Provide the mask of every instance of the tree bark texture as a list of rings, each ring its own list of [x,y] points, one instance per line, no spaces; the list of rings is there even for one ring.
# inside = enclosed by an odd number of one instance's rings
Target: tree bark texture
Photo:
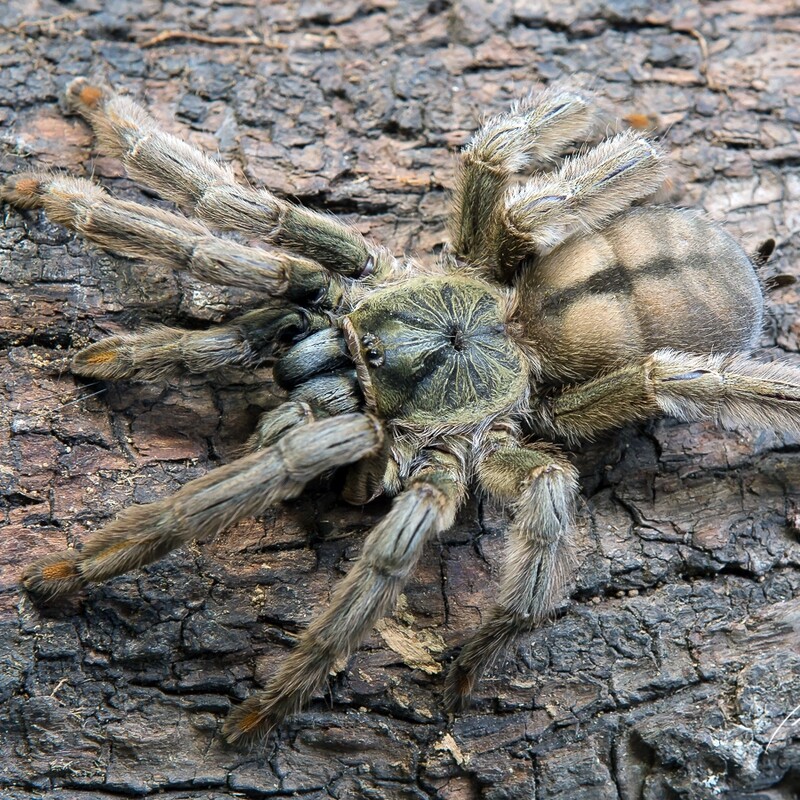
[[[218,732],[226,710],[263,683],[357,556],[365,532],[389,507],[349,508],[337,499],[337,482],[316,484],[301,500],[85,593],[82,597],[44,615],[16,587],[23,563],[83,538],[127,505],[158,499],[235,455],[261,409],[276,402],[268,370],[154,384],[90,384],[69,375],[69,352],[103,336],[159,322],[199,328],[258,304],[258,294],[213,288],[157,265],[132,262],[94,250],[40,215],[4,208],[0,239],[0,491],[4,526],[0,543],[0,795],[11,800],[161,796],[173,798],[440,798],[444,800],[621,800],[718,797],[788,800],[800,793],[800,437],[717,431],[711,425],[656,421],[578,453],[584,491],[577,529],[577,564],[569,598],[548,623],[493,666],[469,711],[450,720],[440,705],[444,668],[490,605],[508,519],[504,510],[472,501],[452,529],[429,547],[397,610],[330,680],[328,691],[259,750],[245,752],[223,746]],[[581,81],[636,127],[654,127],[672,158],[673,197],[704,210],[751,249],[771,235],[777,240],[763,354],[799,364],[800,291],[784,277],[800,271],[800,17],[794,0],[729,0],[701,5],[685,0],[569,0],[280,2],[192,0],[9,0],[0,7],[0,114],[3,174],[39,165],[95,177],[119,197],[160,203],[128,180],[117,162],[96,155],[87,125],[58,108],[64,85],[77,75],[101,76],[142,101],[165,128],[231,161],[244,180],[348,219],[369,237],[428,258],[441,248],[456,152],[482,119],[542,83]]]

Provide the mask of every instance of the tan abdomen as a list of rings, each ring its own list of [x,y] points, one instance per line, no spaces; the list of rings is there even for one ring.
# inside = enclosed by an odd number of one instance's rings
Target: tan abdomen
[[[644,357],[662,347],[698,353],[729,352],[751,348],[756,342],[762,325],[763,297],[752,263],[740,246],[729,236],[694,212],[663,208],[636,209],[615,219],[605,230],[565,244],[550,255],[524,269],[519,278],[520,312],[527,334],[543,358],[544,379],[558,383],[586,379],[623,362]]]

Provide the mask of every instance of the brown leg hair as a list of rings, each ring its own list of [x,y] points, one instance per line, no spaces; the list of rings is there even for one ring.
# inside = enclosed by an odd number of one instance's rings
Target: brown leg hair
[[[67,101],[71,108],[85,118],[95,131],[101,151],[120,159],[131,177],[156,191],[163,197],[190,209],[199,217],[218,229],[238,231],[312,258],[331,270],[356,278],[372,274],[381,275],[392,268],[394,260],[388,252],[367,243],[359,233],[330,217],[289,203],[264,190],[255,190],[237,184],[230,169],[219,164],[185,142],[161,131],[146,111],[129,99],[116,94],[107,87],[79,77],[67,87]]]
[[[514,518],[510,531],[498,598],[477,632],[464,646],[449,671],[445,687],[445,704],[452,710],[463,709],[468,703],[474,687],[489,663],[504,652],[520,634],[542,623],[558,601],[570,558],[569,537],[578,482],[576,470],[551,444],[518,445],[502,436],[503,443],[478,463],[478,479],[487,494],[513,507]]]
[[[744,355],[699,355],[660,349],[643,363],[620,368],[596,379],[565,389],[555,397],[548,409],[545,424],[560,436],[575,441],[589,439],[631,423],[666,413],[683,419],[711,419],[721,426],[800,431],[800,368],[780,363],[760,363]]]
[[[463,470],[457,459],[443,452],[430,451],[426,466],[418,471],[408,482],[404,491],[396,498],[388,515],[373,530],[365,541],[361,557],[334,591],[329,607],[309,625],[294,649],[269,682],[266,689],[253,695],[229,714],[222,732],[229,742],[262,738],[285,719],[300,710],[323,684],[336,661],[352,652],[376,623],[393,608],[409,575],[414,568],[430,535],[450,527],[465,492]]]
[[[206,373],[229,366],[251,368],[270,361],[291,345],[292,341],[316,325],[329,325],[328,319],[290,304],[277,301],[269,306],[242,315],[224,324],[202,331],[192,331],[166,326],[156,326],[137,333],[107,337],[78,352],[73,358],[72,371],[83,376],[106,380],[160,380],[181,373]]]
[[[522,259],[531,256],[543,256],[572,237],[590,230],[598,230],[614,215],[629,208],[634,202],[654,193],[662,184],[665,176],[664,156],[656,144],[627,131],[605,141],[583,153],[567,158],[557,171],[536,178],[508,191],[503,199],[495,245],[496,258],[501,274],[512,275]]]
[[[21,173],[10,178],[0,191],[0,198],[21,208],[43,208],[51,220],[75,231],[94,244],[123,256],[160,261],[178,269],[184,269],[201,279],[216,284],[264,291],[275,297],[307,299],[330,306],[338,302],[341,292],[331,274],[310,259],[246,246],[214,236],[204,225],[179,215],[156,208],[113,198],[99,185],[84,179],[35,173]]]
[[[35,596],[49,598],[74,592],[90,582],[100,582],[150,563],[197,537],[212,537],[244,517],[258,515],[280,500],[298,496],[311,479],[333,468],[354,462],[377,451],[383,439],[382,430],[374,418],[360,413],[327,419],[290,430],[272,446],[249,455],[189,483],[172,496],[150,504],[128,508],[112,523],[89,537],[80,550],[68,550],[52,554],[31,564],[22,574],[22,584]]]
[[[533,167],[543,167],[552,162],[573,142],[586,138],[596,125],[596,115],[591,102],[587,97],[572,91],[547,90],[514,105],[509,113],[497,116],[487,121],[473,137],[463,150],[453,200],[450,228],[454,250],[457,256],[486,270],[489,275],[496,275],[496,241],[503,198],[513,175]]]

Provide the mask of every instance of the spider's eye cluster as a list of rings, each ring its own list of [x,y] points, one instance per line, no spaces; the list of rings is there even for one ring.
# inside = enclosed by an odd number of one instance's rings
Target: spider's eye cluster
[[[362,351],[368,365],[375,368],[382,366],[385,360],[384,346],[380,339],[373,333],[367,332],[361,338]]]

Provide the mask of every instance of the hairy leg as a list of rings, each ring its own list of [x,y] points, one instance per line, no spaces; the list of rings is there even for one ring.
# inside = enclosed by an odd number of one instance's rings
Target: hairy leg
[[[299,401],[287,401],[261,415],[255,430],[248,440],[245,446],[246,451],[253,452],[270,447],[292,429],[306,425],[317,420],[319,416],[317,411],[311,404]]]
[[[533,167],[542,167],[555,160],[573,142],[583,140],[591,133],[597,122],[594,108],[587,97],[571,91],[548,90],[515,104],[509,113],[497,116],[487,121],[463,150],[453,200],[453,208],[450,222],[451,236],[456,255],[495,274],[495,245],[504,195],[514,174]]]
[[[363,398],[354,373],[343,373],[318,376],[295,388],[289,394],[290,400],[277,408],[266,412],[260,417],[255,430],[246,444],[246,449],[252,451],[269,446],[285,431],[299,424],[305,424],[315,419],[357,412],[363,407]],[[372,458],[366,458],[361,460],[370,463]]]
[[[370,534],[364,544],[361,557],[334,591],[329,607],[310,624],[291,653],[263,690],[253,695],[231,712],[222,731],[229,742],[263,737],[289,716],[301,709],[323,684],[336,661],[353,651],[379,619],[392,609],[430,534],[449,528],[464,494],[463,471],[457,459],[444,453],[433,452],[427,463],[408,483],[406,489],[396,498],[388,515]]]
[[[289,203],[264,190],[255,190],[237,184],[230,169],[222,166],[185,142],[160,130],[154,120],[137,104],[112,92],[109,88],[78,78],[67,87],[67,101],[70,107],[86,119],[94,130],[102,151],[121,160],[132,178],[154,189],[163,197],[190,209],[198,216],[216,228],[239,231],[312,258],[331,270],[353,277],[365,277],[373,273],[381,275],[392,268],[393,260],[386,251],[368,244],[358,232],[329,217]]]
[[[271,447],[252,454],[188,483],[174,495],[147,505],[132,507],[122,512],[116,520],[87,539],[80,550],[68,550],[52,554],[32,564],[23,571],[22,584],[35,596],[46,598],[74,592],[89,582],[99,582],[152,562],[195,538],[215,535],[244,517],[258,515],[280,500],[298,496],[308,481],[329,470],[368,456],[380,449],[384,434],[375,419],[360,413],[322,420],[291,430]]]
[[[577,473],[574,468],[552,445],[538,444],[519,446],[511,440],[505,442],[478,463],[478,479],[487,493],[512,507],[514,516],[510,531],[498,598],[476,633],[465,645],[451,667],[446,680],[445,703],[452,710],[463,709],[468,703],[474,687],[489,663],[504,652],[521,633],[543,622],[559,598],[570,556],[569,540],[574,502],[578,489]]]
[[[21,173],[10,178],[0,190],[0,199],[23,208],[43,208],[51,220],[78,232],[92,243],[123,256],[161,261],[177,269],[184,269],[201,279],[217,284],[264,291],[276,297],[310,299],[319,304],[335,305],[342,296],[335,277],[311,260],[278,252],[268,252],[214,236],[204,225],[179,215],[156,208],[114,199],[100,186],[84,179],[35,173]]]
[[[543,256],[573,236],[599,228],[613,216],[656,191],[662,185],[665,175],[663,153],[655,144],[627,131],[604,141],[583,153],[567,158],[557,171],[539,176],[509,191],[504,199],[494,243],[497,261],[503,274],[511,274],[522,259],[532,256]]]
[[[328,319],[288,303],[277,302],[271,306],[246,313],[222,325],[203,331],[192,331],[165,326],[155,326],[138,333],[108,337],[78,352],[73,359],[72,370],[75,374],[106,380],[134,379],[139,380],[159,380],[182,372],[203,373],[229,366],[248,368],[257,366],[271,360],[314,326],[329,325]]]
[[[573,441],[592,438],[630,423],[665,414],[684,419],[711,419],[723,427],[800,431],[800,368],[779,363],[760,363],[744,355],[698,355],[659,349],[644,363],[627,366],[590,381],[563,390],[541,409],[541,423],[559,435]]]

